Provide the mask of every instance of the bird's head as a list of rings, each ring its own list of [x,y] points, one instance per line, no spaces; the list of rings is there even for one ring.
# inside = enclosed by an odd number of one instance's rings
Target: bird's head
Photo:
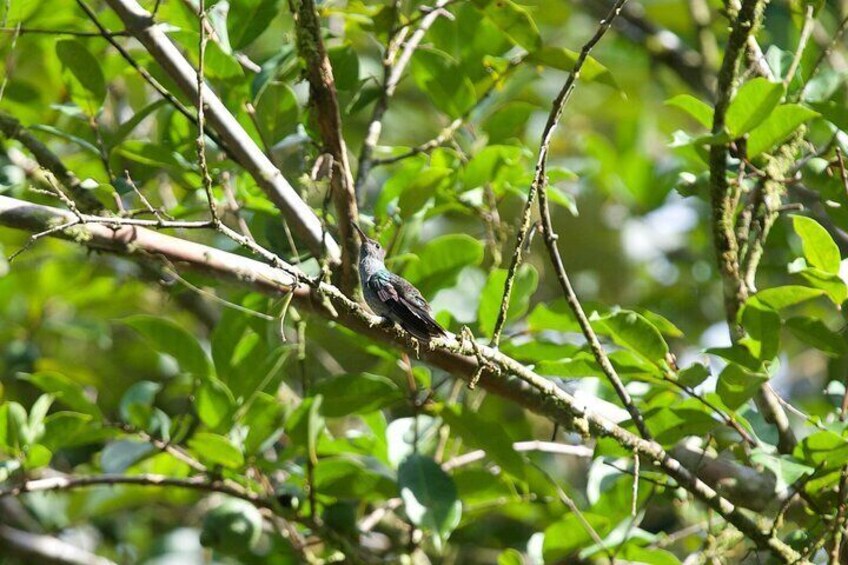
[[[359,234],[361,239],[360,256],[360,261],[370,258],[375,258],[382,262],[385,256],[385,251],[379,242],[369,238],[360,227],[355,223],[352,224]]]

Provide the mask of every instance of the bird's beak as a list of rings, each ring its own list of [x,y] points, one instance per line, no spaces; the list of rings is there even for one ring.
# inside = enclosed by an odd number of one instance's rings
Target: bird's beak
[[[361,237],[363,241],[365,241],[369,239],[368,237],[356,222],[351,222],[352,226],[354,227]]]

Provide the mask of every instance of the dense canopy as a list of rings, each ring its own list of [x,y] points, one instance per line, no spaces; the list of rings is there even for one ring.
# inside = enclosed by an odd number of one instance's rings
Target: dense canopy
[[[848,481],[848,349],[842,305],[848,297],[842,253],[848,253],[848,60],[846,3],[749,0],[437,0],[423,4],[401,0],[6,0],[0,14],[0,563],[326,563],[695,563],[847,563]],[[382,245],[388,269],[415,285],[449,335],[419,340],[366,308],[358,275],[358,226]]]

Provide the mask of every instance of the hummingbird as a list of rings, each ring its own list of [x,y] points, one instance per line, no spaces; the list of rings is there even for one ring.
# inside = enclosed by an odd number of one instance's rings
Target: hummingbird
[[[360,249],[359,271],[364,298],[367,304],[374,313],[396,323],[419,340],[426,342],[435,337],[447,336],[446,331],[433,319],[430,307],[419,291],[410,282],[388,270],[384,264],[385,251],[378,242],[369,238],[357,224],[352,223],[360,235],[362,242]]]

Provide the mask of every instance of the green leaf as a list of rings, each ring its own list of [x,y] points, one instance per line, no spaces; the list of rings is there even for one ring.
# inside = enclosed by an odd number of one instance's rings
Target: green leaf
[[[6,406],[6,445],[14,450],[21,450],[26,448],[36,440],[35,436],[28,422],[26,409],[20,404],[13,401],[9,401],[3,406]]]
[[[438,237],[428,242],[417,255],[418,260],[410,263],[404,273],[407,279],[418,287],[425,296],[440,288],[450,287],[455,281],[460,271],[465,267],[479,265],[482,261],[484,253],[484,246],[482,242],[466,234],[452,234]]]
[[[101,444],[106,441],[120,435],[120,431],[115,428],[100,427],[99,422],[89,415],[76,412],[56,412],[47,416],[44,421],[45,432],[40,441],[44,446],[54,452],[65,449],[94,444]]]
[[[315,467],[314,479],[316,490],[326,496],[363,501],[385,500],[394,496],[397,491],[397,486],[388,476],[388,470],[384,468],[374,468],[373,462],[368,462],[349,456],[323,457]]]
[[[25,461],[25,466],[28,470],[32,470],[47,466],[51,461],[53,454],[46,446],[39,444],[34,444],[28,449]]]
[[[527,62],[541,65],[567,72],[571,71],[576,63],[579,56],[577,52],[565,48],[549,46],[545,46],[525,57]],[[579,77],[584,81],[601,83],[620,91],[620,89],[611,72],[594,58],[590,56],[585,60]]]
[[[232,393],[226,385],[214,377],[210,377],[202,381],[197,393],[197,412],[200,419],[208,428],[215,428],[230,414],[234,407],[235,403]]]
[[[75,103],[90,115],[95,115],[103,103],[106,96],[106,83],[98,61],[87,49],[83,44],[76,40],[70,39],[57,41],[55,49],[63,68],[67,72],[66,76],[70,84],[71,93]]]
[[[681,562],[674,554],[666,550],[657,548],[641,546],[634,540],[623,545],[616,553],[617,558],[626,563],[635,563],[651,565],[679,565]]]
[[[254,41],[270,24],[278,12],[277,8],[278,0],[238,0],[230,3],[227,21],[227,27],[231,46],[236,50],[241,49]]]
[[[440,415],[446,423],[450,426],[452,435],[460,437],[469,447],[485,451],[487,459],[491,459],[512,476],[520,480],[525,480],[525,461],[523,456],[514,450],[509,437],[504,435],[502,425],[498,422],[487,420],[469,409],[457,406],[443,410]]]
[[[786,320],[786,325],[795,336],[800,340],[833,357],[840,357],[848,353],[848,346],[842,334],[835,332],[829,328],[821,320],[808,317],[794,317]]]
[[[465,167],[462,179],[465,191],[491,184],[496,190],[503,190],[509,186],[525,183],[526,171],[526,153],[521,147],[502,145],[490,145],[477,152]]]
[[[533,113],[539,109],[539,105],[524,101],[511,101],[502,105],[484,121],[483,128],[488,135],[490,143],[500,143],[513,138],[522,137],[530,117]]]
[[[776,489],[777,494],[783,492],[802,477],[813,473],[816,469],[798,462],[794,457],[786,455],[777,455],[766,452],[759,448],[752,450],[750,457],[751,461],[756,464],[761,465],[772,472],[775,476],[777,480]]]
[[[161,385],[150,381],[139,381],[131,386],[123,395],[120,402],[119,410],[122,420],[137,427],[144,429],[148,426],[156,394],[161,390]]]
[[[460,117],[476,103],[476,94],[473,84],[460,65],[444,52],[428,49],[418,49],[412,57],[411,72],[416,85],[427,95],[431,103],[437,108],[454,119]]]
[[[668,346],[657,328],[636,312],[622,310],[614,314],[593,321],[593,325],[601,332],[611,337],[616,344],[636,353],[648,361],[658,366],[664,366],[669,352]]]
[[[164,353],[173,357],[177,362],[182,370],[198,377],[207,377],[212,372],[208,357],[195,337],[183,328],[169,319],[143,315],[137,315],[121,320],[140,333],[148,339],[159,353]]]
[[[839,249],[826,229],[815,220],[806,216],[794,215],[792,217],[794,230],[801,240],[804,257],[810,266],[831,274],[838,274],[841,260]]]
[[[821,114],[798,104],[786,104],[776,108],[766,120],[750,132],[746,147],[749,158],[753,158],[764,152],[769,151],[792,134],[804,123]]]
[[[406,183],[401,192],[397,204],[400,210],[400,215],[403,220],[407,220],[424,209],[428,201],[436,196],[441,188],[447,185],[454,170],[441,167],[429,167],[419,172],[411,182]]]
[[[843,102],[831,101],[812,103],[810,105],[813,109],[821,114],[825,119],[844,132],[848,132],[848,108]]]
[[[702,405],[698,399],[689,398],[682,401],[678,400],[668,407],[655,408],[645,413],[645,419],[649,429],[659,443],[665,446],[671,447],[685,437],[690,436],[704,437],[721,424],[714,418],[713,414]]]
[[[563,378],[577,378],[591,376],[602,376],[602,372],[595,360],[589,357],[581,357],[577,358],[553,361],[541,361],[535,369],[540,375],[553,376],[557,376]]]
[[[760,306],[753,302],[747,302],[740,311],[739,318],[741,323],[748,335],[741,341],[756,358],[763,362],[769,361],[775,357],[778,351],[780,330],[780,316],[770,308]]]
[[[6,446],[9,447],[13,446],[9,442],[10,437],[9,432],[10,427],[9,420],[9,402],[0,403],[0,447]],[[4,451],[2,448],[0,451]]]
[[[821,296],[825,294],[824,290],[795,285],[786,285],[767,289],[760,291],[748,300],[749,303],[755,303],[779,311]]]
[[[242,467],[245,461],[244,456],[240,449],[233,444],[228,438],[221,435],[204,432],[197,432],[188,440],[188,445],[200,460],[226,467],[236,469]]]
[[[102,418],[102,413],[95,403],[87,397],[82,385],[59,373],[50,371],[46,371],[33,374],[23,374],[18,377],[23,380],[28,381],[43,391],[55,395],[58,401],[78,412],[90,415],[98,419]]]
[[[394,382],[386,377],[367,373],[356,375],[349,375],[337,377],[318,383],[314,388],[313,393],[322,395],[321,413],[327,417],[340,417],[352,414],[362,414],[381,409],[396,403],[404,398],[404,394]]]
[[[767,78],[758,77],[747,82],[740,88],[728,107],[725,120],[726,129],[732,137],[736,138],[752,130],[769,117],[774,109],[778,104],[784,93],[784,87],[779,83],[772,83]]]
[[[579,550],[594,542],[593,538],[581,520],[574,513],[568,513],[558,521],[547,527],[544,533],[543,551],[544,563],[568,562],[570,558],[574,558]],[[584,512],[583,517],[594,530],[603,536],[610,528],[610,520],[606,517],[588,512]]]
[[[101,453],[100,458],[100,467],[104,473],[123,473],[128,468],[142,460],[158,452],[158,451],[151,443],[139,440],[120,440],[108,443]]]
[[[524,565],[524,558],[520,552],[514,549],[510,548],[501,552],[498,558],[497,565]]]
[[[699,363],[695,363],[681,370],[678,374],[678,382],[682,385],[691,388],[696,387],[706,380],[711,374],[708,367]]]
[[[240,344],[246,339],[245,334],[248,329],[248,317],[243,313],[231,308],[224,308],[220,319],[213,330],[211,338],[211,353],[216,373],[222,379],[229,379],[234,365],[237,365],[240,359],[236,354]],[[250,330],[249,335],[254,335],[254,331]]]
[[[481,330],[487,336],[491,336],[500,310],[507,273],[506,269],[495,269],[491,271],[483,290],[478,311],[478,323]],[[506,320],[507,323],[515,320],[526,313],[532,296],[535,292],[538,284],[538,273],[532,265],[522,264],[516,273]]]
[[[761,385],[765,383],[768,379],[767,375],[750,371],[734,363],[729,363],[719,376],[716,388],[716,392],[726,406],[733,410],[737,409],[754,395]]]
[[[107,137],[107,141],[110,148],[114,147],[120,144],[129,137],[129,136],[142,121],[158,109],[167,104],[167,100],[163,99],[159,99],[149,104],[134,114],[132,118],[122,123],[114,135]]]
[[[257,125],[262,137],[271,147],[288,135],[297,131],[300,112],[296,96],[290,87],[283,83],[271,83],[267,88],[263,89],[256,103],[256,113]]]
[[[270,443],[276,440],[283,432],[283,421],[284,413],[283,408],[279,400],[269,394],[259,392],[252,400],[240,423],[248,428],[248,433],[244,443],[244,449],[247,454],[253,454],[264,449]]]
[[[335,83],[337,89],[341,91],[355,90],[359,85],[359,60],[356,52],[351,45],[346,44],[330,47],[327,52],[333,71],[333,76]]]
[[[413,524],[434,534],[437,547],[441,547],[461,520],[462,504],[458,498],[456,486],[450,476],[431,458],[416,454],[412,454],[401,463],[398,470],[398,485],[406,514]]]
[[[509,0],[473,0],[474,5],[484,13],[489,20],[515,44],[532,53],[541,47],[542,41],[538,28],[527,10]]]
[[[326,425],[320,411],[324,396],[319,395],[304,399],[288,418],[285,426],[288,436],[295,446],[305,451],[313,464],[317,464],[317,444],[318,438]]]
[[[666,100],[665,104],[674,107],[678,108],[686,112],[697,121],[706,128],[711,129],[713,122],[713,107],[699,99],[689,94],[682,94]]]
[[[560,298],[551,302],[538,304],[532,311],[527,319],[530,330],[536,332],[547,330],[565,332],[580,331],[580,327],[573,313],[566,303],[564,299]]]
[[[793,452],[793,456],[813,467],[822,466],[822,470],[831,470],[840,468],[848,462],[848,441],[830,430],[822,430],[809,435],[798,443]]]
[[[823,290],[834,304],[840,306],[848,297],[848,287],[838,274],[826,272],[820,269],[814,268],[806,268],[798,272],[809,284],[816,288]]]

